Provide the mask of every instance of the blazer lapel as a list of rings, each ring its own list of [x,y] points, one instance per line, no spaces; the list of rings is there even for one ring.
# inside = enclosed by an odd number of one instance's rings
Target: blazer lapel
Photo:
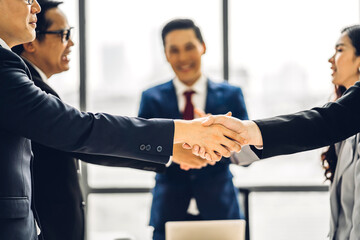
[[[207,92],[205,109],[205,113],[216,113],[215,111],[222,108],[223,104],[223,100],[222,102],[223,96],[223,92],[219,90],[219,89],[216,84],[209,79],[208,78],[207,85]]]
[[[177,96],[174,84],[173,85],[173,81],[168,82],[164,87],[164,88],[162,92],[163,95],[162,98],[165,104],[161,105],[165,108],[164,114],[167,115],[163,117],[165,117],[175,119],[182,119],[182,113],[180,113],[178,103]]]

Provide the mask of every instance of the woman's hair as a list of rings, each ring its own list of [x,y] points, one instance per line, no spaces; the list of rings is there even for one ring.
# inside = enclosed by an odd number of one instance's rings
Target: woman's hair
[[[334,144],[329,146],[329,147],[326,151],[321,154],[322,165],[325,170],[325,173],[324,173],[326,180],[331,180],[329,181],[333,182],[334,175],[335,173],[337,162],[337,155],[335,151],[335,146]],[[335,85],[335,100],[336,100],[341,97],[346,90],[346,88],[342,86]]]
[[[350,39],[352,44],[355,49],[355,54],[356,56],[360,56],[360,25],[351,25],[353,26],[346,27],[340,32],[342,33],[346,33]]]

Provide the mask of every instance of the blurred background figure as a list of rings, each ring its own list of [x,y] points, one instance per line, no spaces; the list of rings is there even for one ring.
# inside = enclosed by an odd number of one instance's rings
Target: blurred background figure
[[[199,28],[189,19],[176,19],[167,23],[162,30],[162,37],[165,55],[175,74],[174,79],[144,91],[142,95],[138,117],[152,118],[193,119],[195,108],[210,114],[224,114],[231,110],[235,117],[242,119],[248,119],[246,108],[241,88],[224,83],[214,83],[201,72],[201,59],[206,50],[206,46]],[[181,169],[179,165],[173,164],[163,173],[156,175],[156,183],[153,193],[153,198],[151,210],[150,225],[154,227],[153,240],[165,240],[165,223],[169,221],[202,220],[237,219],[243,218],[238,201],[238,190],[233,186],[232,175],[229,169],[229,159],[224,159],[214,166],[208,166],[200,170],[196,169],[185,171]],[[188,208],[191,202],[193,207]]]

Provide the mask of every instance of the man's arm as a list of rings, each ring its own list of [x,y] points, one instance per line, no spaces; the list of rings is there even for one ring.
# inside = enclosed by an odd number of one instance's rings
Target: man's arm
[[[215,128],[211,131],[203,127],[197,122],[175,122],[171,120],[159,119],[148,120],[139,118],[132,118],[99,113],[95,114],[81,112],[70,106],[65,104],[55,97],[46,94],[36,87],[29,79],[26,66],[18,56],[4,49],[0,55],[0,110],[1,114],[0,121],[0,127],[20,136],[30,139],[44,145],[65,151],[86,153],[129,158],[160,163],[166,163],[173,152],[173,143],[189,142],[194,145],[198,140],[201,147],[207,145],[209,151],[214,151],[223,144],[227,145],[226,141],[227,134],[225,129]]]

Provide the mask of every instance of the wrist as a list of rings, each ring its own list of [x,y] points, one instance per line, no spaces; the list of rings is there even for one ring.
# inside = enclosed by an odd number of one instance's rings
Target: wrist
[[[256,146],[258,148],[262,148],[263,146],[263,142],[262,135],[260,129],[257,124],[253,121],[246,121],[249,123],[247,123],[249,127],[248,129],[250,138],[250,140],[249,144],[252,145]]]

